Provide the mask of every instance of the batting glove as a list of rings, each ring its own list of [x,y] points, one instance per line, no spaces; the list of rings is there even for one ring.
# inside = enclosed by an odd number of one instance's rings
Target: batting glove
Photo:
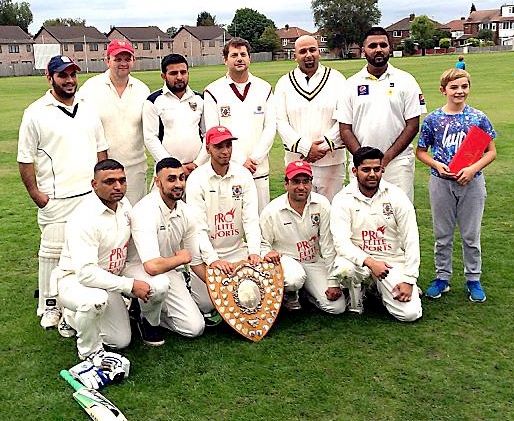
[[[84,361],[70,368],[69,371],[74,378],[79,381],[88,388],[96,389],[100,389],[107,385],[107,384],[111,383],[111,380],[102,369],[94,366],[90,361]]]
[[[121,382],[125,378],[129,376],[130,366],[130,361],[125,357],[117,353],[111,352],[104,352],[100,355],[99,355],[93,359],[93,364],[98,368],[102,370],[109,378],[112,382],[117,383]]]

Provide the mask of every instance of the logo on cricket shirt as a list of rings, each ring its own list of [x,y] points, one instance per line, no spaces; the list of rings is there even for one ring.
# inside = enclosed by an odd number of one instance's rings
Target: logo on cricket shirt
[[[357,90],[358,96],[365,95],[369,95],[369,85],[358,85]]]
[[[236,200],[240,200],[242,196],[243,192],[242,186],[240,185],[233,185],[232,188],[232,197]]]
[[[319,226],[320,224],[320,213],[313,213],[310,215],[311,221],[313,226]]]
[[[220,212],[214,216],[215,220],[215,227],[214,225],[215,232],[209,236],[213,240],[219,238],[235,236],[239,236],[240,232],[238,228],[234,225],[235,213],[235,208],[233,208],[227,212]]]
[[[386,202],[382,204],[383,210],[383,215],[387,218],[391,217],[393,214],[393,208],[390,202]]]
[[[122,247],[118,247],[111,249],[109,256],[109,261],[107,271],[115,275],[119,275],[124,267],[127,255],[128,242]]]
[[[189,102],[189,105],[192,111],[196,111],[197,109],[197,103],[195,102]]]
[[[386,231],[387,227],[384,225],[378,227],[374,230],[365,230],[361,231],[361,243],[360,247],[363,251],[368,252],[383,252],[391,250],[392,248],[391,244],[388,243],[386,239]]]
[[[264,112],[262,106],[258,105],[260,106],[257,106],[256,111],[254,111],[254,114],[264,114]]]
[[[318,254],[318,236],[314,234],[311,238],[305,241],[300,241],[296,243],[298,254],[298,262],[306,261],[310,261],[316,258]]]
[[[421,92],[419,95],[419,102],[421,106],[425,105],[425,101],[424,96]]]
[[[220,117],[230,117],[231,115],[231,111],[230,106],[220,106]]]

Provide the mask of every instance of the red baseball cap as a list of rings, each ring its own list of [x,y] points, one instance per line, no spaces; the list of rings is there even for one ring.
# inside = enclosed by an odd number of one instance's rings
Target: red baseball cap
[[[218,144],[224,141],[229,140],[235,140],[238,138],[233,136],[229,129],[223,126],[214,126],[207,131],[205,137],[206,141],[206,145],[214,144]]]
[[[289,163],[286,168],[285,173],[288,180],[290,180],[296,176],[300,174],[304,174],[312,178],[312,170],[310,165],[307,161],[297,160]]]
[[[119,54],[123,52],[126,52],[134,56],[134,50],[130,42],[123,40],[113,39],[109,44],[107,48],[106,54],[109,56],[113,56],[114,57]]]

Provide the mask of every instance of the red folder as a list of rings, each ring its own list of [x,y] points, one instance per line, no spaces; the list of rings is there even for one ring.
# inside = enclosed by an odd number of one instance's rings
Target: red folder
[[[480,159],[491,140],[491,137],[477,126],[471,126],[471,127],[457,151],[448,166],[451,172],[458,173],[461,169],[472,165]]]

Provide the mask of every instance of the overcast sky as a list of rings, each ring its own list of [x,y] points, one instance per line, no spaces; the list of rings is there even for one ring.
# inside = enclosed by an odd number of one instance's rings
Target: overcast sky
[[[108,32],[111,26],[143,26],[156,25],[164,31],[171,26],[195,25],[197,16],[201,11],[206,11],[215,16],[218,23],[229,24],[238,8],[249,7],[255,9],[275,22],[276,26],[280,28],[287,24],[311,31],[315,30],[309,0],[268,0],[252,1],[244,0],[219,2],[204,0],[183,1],[179,2],[156,0],[95,0],[67,2],[58,2],[46,0],[28,0],[35,19],[28,29],[32,34],[36,33],[47,18],[84,18],[88,26],[95,26],[102,32]],[[466,0],[433,0],[419,3],[412,0],[378,0],[378,6],[382,13],[381,25],[387,26],[413,13],[417,15],[425,14],[433,19],[442,23],[468,16],[472,1]],[[474,0],[477,10],[499,9],[504,0]],[[72,7],[66,6],[73,3]]]

